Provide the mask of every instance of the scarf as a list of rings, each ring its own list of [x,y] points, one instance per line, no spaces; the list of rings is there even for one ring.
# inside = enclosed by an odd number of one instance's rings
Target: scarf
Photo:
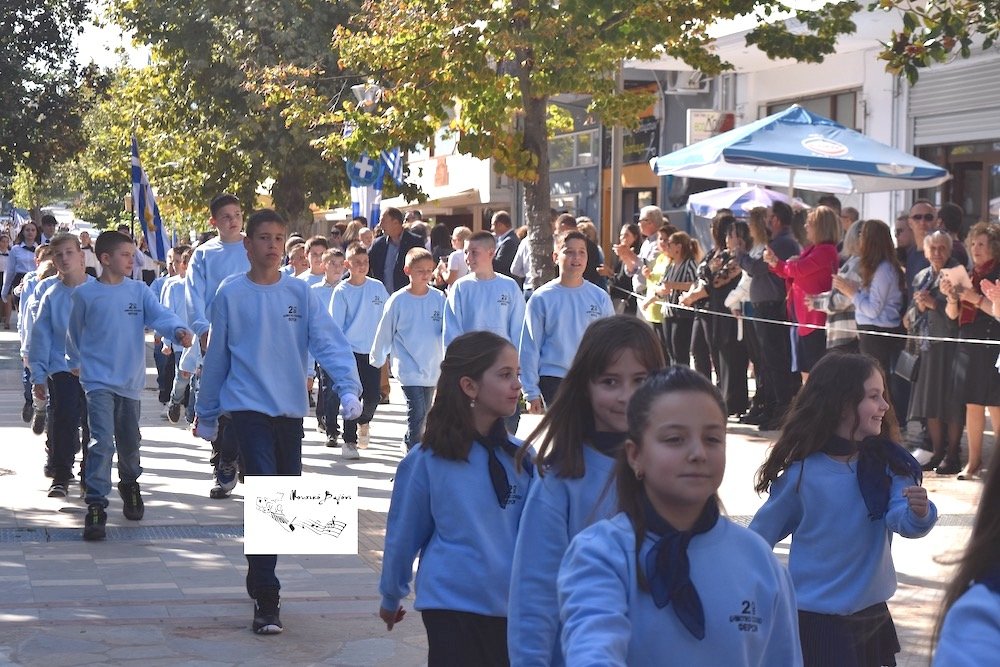
[[[500,508],[504,509],[508,506],[513,488],[510,483],[506,470],[500,461],[497,455],[498,450],[506,451],[513,459],[516,455],[519,447],[510,441],[502,419],[498,419],[490,430],[488,434],[479,438],[479,442],[486,448],[488,455],[488,471]],[[533,474],[533,464],[528,456],[522,463],[529,476]]]
[[[622,447],[623,442],[627,437],[627,433],[617,432],[606,432],[598,431],[593,433],[590,439],[590,445],[596,450],[602,454],[610,458],[616,458]]]
[[[705,621],[703,605],[690,577],[690,566],[687,550],[693,537],[711,530],[716,524],[719,517],[719,508],[715,498],[710,499],[690,531],[678,531],[658,514],[646,496],[644,502],[645,519],[648,531],[659,537],[645,558],[646,576],[654,602],[661,609],[671,603],[677,617],[692,635],[701,641],[705,636]]]
[[[857,477],[861,493],[868,511],[869,520],[874,521],[883,519],[888,509],[893,475],[888,463],[895,462],[900,467],[905,468],[918,486],[922,480],[922,471],[919,463],[901,445],[875,437],[864,439],[863,445],[840,437],[836,435],[831,435],[822,451],[831,456],[849,456],[858,453]]]
[[[982,294],[981,285],[982,280],[990,276],[996,267],[996,260],[991,260],[980,266],[975,266],[970,277],[973,291],[978,294]],[[959,302],[960,309],[959,316],[959,326],[971,323],[979,317],[980,309],[976,306],[963,300]]]
[[[1000,594],[1000,563],[987,570],[981,575],[975,579],[975,583],[982,584],[995,594]]]

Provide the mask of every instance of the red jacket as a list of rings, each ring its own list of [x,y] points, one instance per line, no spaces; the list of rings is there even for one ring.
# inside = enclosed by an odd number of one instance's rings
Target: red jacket
[[[805,299],[806,295],[814,295],[830,290],[832,286],[832,277],[839,269],[839,260],[836,245],[832,243],[822,243],[806,248],[798,258],[787,261],[779,260],[777,264],[770,268],[772,272],[788,281],[788,299],[796,320],[800,325],[807,324],[823,326],[826,322],[826,312],[807,309]],[[819,330],[804,326],[798,326],[798,334],[803,337]]]

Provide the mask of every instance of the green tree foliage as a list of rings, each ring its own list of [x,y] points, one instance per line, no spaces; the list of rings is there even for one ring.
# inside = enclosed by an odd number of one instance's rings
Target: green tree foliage
[[[907,0],[879,0],[868,5],[870,11],[901,12],[904,28],[893,32],[879,57],[886,62],[886,70],[894,74],[906,76],[911,85],[917,83],[921,69],[959,57],[968,58],[977,46],[983,50],[990,49],[1000,36],[1000,5],[994,0],[928,0],[922,3],[914,3]]]
[[[244,202],[252,202],[262,184],[268,185],[274,207],[295,223],[310,221],[309,203],[324,204],[347,188],[343,164],[323,159],[306,128],[285,123],[282,105],[266,105],[253,84],[261,69],[280,66],[336,68],[336,55],[329,49],[329,35],[357,7],[349,3],[320,0],[217,0],[208,4],[200,0],[111,0],[112,19],[152,47],[152,64],[127,86],[128,99],[121,99],[125,113],[147,139],[141,148],[154,186],[179,207],[189,211],[204,211],[210,198],[221,191],[234,191]],[[336,100],[343,91],[343,81],[315,78],[307,83],[314,94]]]
[[[590,111],[609,125],[633,125],[652,99],[647,92],[616,93],[612,75],[623,59],[652,59],[664,55],[674,56],[711,75],[729,67],[711,50],[708,29],[716,20],[785,8],[781,3],[755,0],[567,0],[469,0],[459,3],[440,0],[367,0],[349,25],[341,26],[334,35],[333,51],[340,53],[339,67],[359,72],[386,88],[382,102],[374,113],[310,93],[308,88],[279,70],[270,82],[269,97],[286,105],[288,118],[310,126],[333,128],[318,144],[329,156],[355,155],[389,146],[427,144],[442,126],[458,136],[458,149],[481,158],[495,158],[497,168],[525,182],[525,200],[534,260],[544,279],[552,275],[547,117],[550,99],[562,93],[591,95]],[[831,51],[838,32],[853,30],[847,9],[833,7],[809,15],[806,25],[811,35],[790,39],[786,30],[769,31],[754,38],[772,56],[788,56],[818,60]],[[358,129],[345,139],[339,129],[346,120]],[[338,70],[312,68],[313,76],[329,76]]]
[[[16,165],[23,165],[41,178],[46,175],[53,164],[74,154],[82,146],[81,117],[84,108],[80,93],[80,80],[94,74],[93,70],[79,70],[72,41],[87,15],[87,0],[12,0],[0,3],[0,186],[10,189]]]

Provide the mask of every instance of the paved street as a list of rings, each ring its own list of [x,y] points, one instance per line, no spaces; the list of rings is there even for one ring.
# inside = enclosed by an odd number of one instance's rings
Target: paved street
[[[402,393],[395,386],[391,404],[380,406],[372,431],[372,444],[359,461],[342,462],[337,449],[326,449],[312,419],[307,420],[303,457],[306,472],[356,476],[360,479],[361,517],[359,556],[280,557],[284,634],[260,638],[249,631],[252,607],[244,588],[245,561],[242,554],[242,497],[238,486],[232,499],[210,500],[209,445],[160,417],[151,370],[143,402],[142,489],[147,511],[141,523],[124,520],[117,492],[110,498],[108,540],[89,544],[79,539],[85,508],[72,486],[70,499],[47,499],[48,480],[42,476],[44,437],[35,435],[19,420],[22,403],[15,333],[0,332],[0,609],[0,664],[61,666],[118,664],[135,661],[148,665],[390,665],[400,667],[424,664],[425,638],[418,615],[412,613],[389,634],[377,617],[377,583],[385,516],[405,421]],[[923,665],[938,599],[950,569],[937,560],[957,553],[966,540],[981,485],[932,475],[925,482],[943,517],[929,537],[915,541],[896,539],[893,548],[901,586],[891,605],[904,648],[900,665]],[[770,441],[736,424],[729,441],[727,474],[720,493],[729,515],[745,523],[762,502],[752,490],[752,477]],[[521,435],[528,433],[535,419],[522,419]],[[987,460],[993,447],[988,437]]]

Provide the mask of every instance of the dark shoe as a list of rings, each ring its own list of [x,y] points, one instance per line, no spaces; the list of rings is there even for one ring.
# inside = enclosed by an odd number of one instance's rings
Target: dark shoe
[[[326,447],[332,448],[339,447],[338,440],[338,436],[332,435],[327,437],[326,442]]]
[[[32,421],[32,417],[34,413],[33,403],[29,401],[25,403],[24,407],[22,408],[22,412],[21,416],[24,423],[28,423]]]
[[[171,402],[168,408],[167,416],[169,421],[174,424],[178,423],[179,421],[182,407],[181,404]]]
[[[43,434],[45,430],[46,414],[45,408],[34,411],[31,423],[31,428],[34,434],[39,435]]]
[[[254,602],[254,616],[252,626],[255,634],[277,634],[282,632],[283,628],[279,616],[280,602],[278,589],[260,589],[256,594]]]
[[[83,533],[83,539],[89,541],[103,540],[106,536],[106,527],[107,516],[103,506],[98,503],[93,503],[88,506]]]
[[[954,475],[962,471],[962,467],[960,461],[954,460],[947,460],[935,468],[935,472],[939,475]]]
[[[237,482],[237,467],[235,463],[229,463],[221,462],[216,473],[216,483],[210,491],[210,497],[214,499],[220,499],[227,498],[235,487]]]
[[[762,432],[771,431],[776,431],[781,430],[782,426],[781,419],[773,417],[761,423],[758,427],[758,431]]]
[[[138,482],[119,482],[118,489],[123,501],[123,513],[126,519],[136,521],[141,520],[144,515],[144,505],[140,493],[140,488]]]
[[[314,397],[311,392],[308,395],[309,408],[315,408],[316,406],[316,402]]]
[[[58,482],[54,481],[50,486],[47,494],[49,498],[63,498],[67,497],[67,484],[64,482]]]
[[[771,420],[772,418],[770,413],[766,411],[752,411],[739,420],[741,424],[756,426],[760,425]]]
[[[926,463],[922,465],[922,470],[926,472],[932,471],[936,471],[936,469],[940,467],[943,468],[946,466],[941,465],[944,458],[943,455],[934,456]],[[952,473],[938,473],[941,474],[954,474]]]

